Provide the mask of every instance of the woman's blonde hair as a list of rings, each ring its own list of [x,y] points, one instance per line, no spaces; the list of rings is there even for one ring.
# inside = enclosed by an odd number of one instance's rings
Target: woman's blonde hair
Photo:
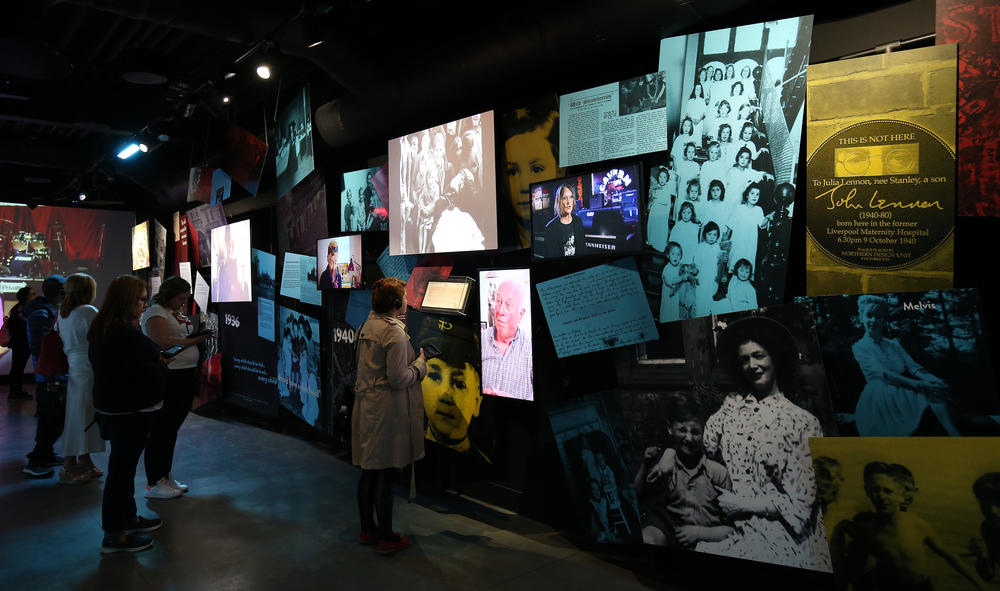
[[[61,316],[64,318],[68,317],[72,310],[81,305],[87,305],[92,303],[96,296],[97,285],[95,279],[89,275],[84,273],[74,273],[67,278],[63,286],[63,290],[65,295],[60,308]]]

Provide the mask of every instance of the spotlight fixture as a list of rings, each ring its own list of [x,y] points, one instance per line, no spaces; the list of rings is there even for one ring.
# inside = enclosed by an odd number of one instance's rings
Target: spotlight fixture
[[[231,102],[231,98],[228,96],[223,96],[222,98],[222,102],[225,104],[227,104]]]
[[[262,79],[269,79],[271,75],[270,68],[266,64],[262,64],[257,66],[256,71],[257,75]]]
[[[165,142],[169,141],[170,137],[167,133],[162,133],[157,136],[157,139],[161,142]]]
[[[149,149],[148,146],[144,143],[139,143],[138,146],[139,150],[144,153],[147,153]]]
[[[325,42],[322,40],[318,40],[308,45],[307,48],[311,49],[323,44]]]
[[[84,201],[88,198],[86,197],[88,196],[86,192],[81,191],[78,195],[78,201]]]
[[[225,80],[229,80],[237,76],[236,72],[230,71],[225,74],[224,77]]]
[[[137,153],[141,149],[139,145],[135,143],[131,143],[119,152],[117,155],[118,158],[124,160],[129,158]]]

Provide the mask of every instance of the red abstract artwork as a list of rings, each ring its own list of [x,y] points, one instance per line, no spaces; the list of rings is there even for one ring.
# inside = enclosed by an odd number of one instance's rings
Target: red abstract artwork
[[[958,161],[957,212],[958,216],[1000,216],[1000,137],[995,130],[1000,129],[1000,20],[1000,0],[937,0],[936,39],[937,44],[958,43],[958,114],[957,157]]]

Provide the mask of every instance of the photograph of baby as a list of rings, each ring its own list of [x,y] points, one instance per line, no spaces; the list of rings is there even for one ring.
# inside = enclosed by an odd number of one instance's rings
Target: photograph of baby
[[[279,305],[278,332],[280,340],[277,376],[279,394],[281,405],[310,425],[319,428],[321,390],[319,385],[320,341],[320,328],[318,320]]]
[[[810,441],[836,582],[837,589],[915,589],[958,590],[995,588],[1000,555],[1000,440],[994,437],[936,438],[905,437],[899,438],[817,438]]]

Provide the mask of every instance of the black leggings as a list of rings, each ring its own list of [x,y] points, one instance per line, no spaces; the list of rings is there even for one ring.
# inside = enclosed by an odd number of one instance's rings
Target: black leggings
[[[372,470],[362,469],[358,487],[358,501],[362,530],[369,532],[377,531],[382,540],[396,540],[392,530],[392,513],[393,497],[392,484],[394,468]]]

